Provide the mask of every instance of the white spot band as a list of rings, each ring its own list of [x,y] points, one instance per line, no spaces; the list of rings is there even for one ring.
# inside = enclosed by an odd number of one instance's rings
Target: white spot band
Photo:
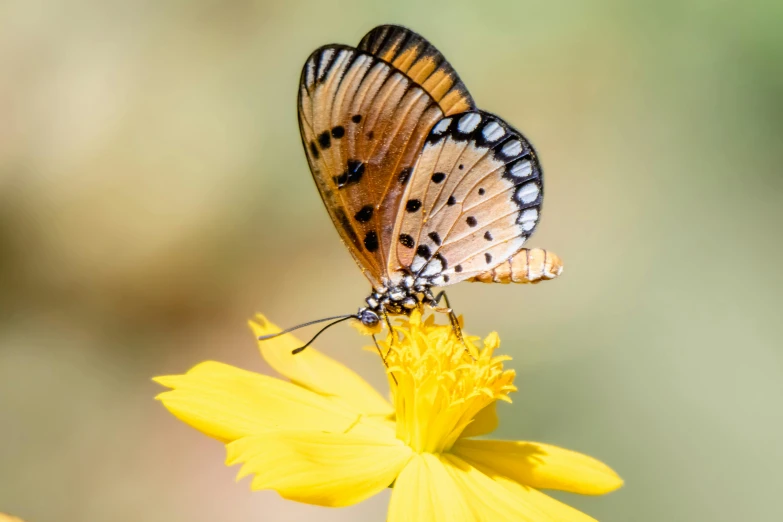
[[[484,139],[491,143],[496,141],[505,135],[505,131],[497,122],[493,121],[487,124],[483,129],[482,132]]]
[[[475,130],[478,126],[481,121],[480,115],[476,113],[470,113],[460,118],[458,125],[459,132],[465,133],[469,133]]]
[[[511,140],[506,143],[503,147],[501,151],[504,156],[511,157],[516,156],[521,153],[522,149],[522,145],[520,141],[516,140]]]
[[[515,177],[522,178],[529,176],[532,172],[532,165],[529,159],[525,159],[519,161],[512,166],[510,170],[510,174]]]
[[[534,182],[528,182],[517,189],[515,197],[519,203],[523,204],[527,204],[531,203],[536,200],[540,192],[538,185]]]
[[[451,118],[445,118],[436,124],[432,131],[433,134],[440,135],[448,128],[451,122]]]

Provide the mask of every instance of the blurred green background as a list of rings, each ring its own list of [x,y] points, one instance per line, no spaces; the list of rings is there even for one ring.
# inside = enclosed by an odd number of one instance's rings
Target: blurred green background
[[[239,1],[9,1],[0,5],[0,509],[34,522],[65,521],[383,520],[389,493],[341,511],[284,502],[273,492],[251,493],[224,464],[224,447],[176,421],[152,397],[161,390],[149,377],[182,371],[209,358],[268,373],[244,321],[258,310],[283,325],[356,310],[369,290],[322,207],[300,146],[295,107],[300,67],[313,48],[331,42],[354,44],[379,23],[402,23],[425,35],[449,58],[481,107],[501,115],[533,140],[545,164],[547,197],[542,222],[530,245],[551,249],[565,259],[562,279],[536,286],[457,285],[449,294],[474,335],[498,330],[518,372],[514,405],[502,407],[498,437],[544,441],[588,453],[616,468],[627,486],[608,497],[557,496],[603,521],[780,521],[783,459],[783,329],[781,325],[783,186],[779,157],[783,136],[783,3],[708,1],[479,2]],[[382,386],[382,370],[354,330],[342,325],[325,334],[317,345]]]

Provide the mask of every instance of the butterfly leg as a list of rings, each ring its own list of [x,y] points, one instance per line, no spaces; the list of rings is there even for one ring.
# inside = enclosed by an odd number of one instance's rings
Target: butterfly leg
[[[393,346],[395,338],[395,334],[391,323],[389,318],[388,313],[384,313],[383,316],[387,326],[391,339],[390,350],[392,345]],[[384,360],[385,362],[385,358],[384,356]]]
[[[451,311],[451,305],[445,290],[443,290],[436,295],[433,304],[436,305],[442,300],[445,302],[447,308]]]
[[[388,369],[388,365],[386,361],[386,356],[389,354],[384,355],[377,341],[375,334],[373,334],[372,337],[375,345],[378,352],[381,357],[385,367]],[[396,378],[392,372],[391,374],[390,374],[396,385],[398,382]]]
[[[458,320],[451,306],[445,290],[436,295],[432,303],[432,308],[436,311],[442,313],[447,313],[455,333],[461,341],[465,344],[459,324]],[[437,306],[442,299],[445,303],[446,307]]]
[[[432,304],[435,311],[448,314],[453,330],[455,334],[465,347],[466,350],[475,361],[476,358],[468,346],[464,339],[461,328],[459,324],[459,321],[451,306],[446,293],[445,290],[437,294]],[[446,303],[446,307],[435,306],[442,300]]]
[[[384,364],[385,366],[386,364],[386,354],[383,353],[379,345],[375,334],[371,334],[376,348]]]

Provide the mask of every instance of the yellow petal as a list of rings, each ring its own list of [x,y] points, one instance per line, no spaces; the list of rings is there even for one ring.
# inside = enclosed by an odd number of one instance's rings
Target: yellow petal
[[[438,522],[475,522],[475,518],[460,489],[447,472],[441,460],[432,454],[424,453],[414,455],[399,475],[394,485],[389,508],[387,522],[406,522],[415,521]]]
[[[345,366],[310,347],[295,355],[290,352],[304,344],[291,334],[285,335],[258,343],[263,357],[269,365],[282,375],[301,386],[323,395],[335,397],[345,402],[353,408],[366,414],[385,416],[390,415],[394,410],[390,403],[369,384],[354,372]],[[259,313],[249,324],[255,336],[258,337],[279,332],[280,328],[270,322]]]
[[[310,429],[335,432],[343,432],[349,429],[363,431],[378,429],[360,414],[317,394],[287,382],[217,362],[208,361],[195,366],[184,375],[157,377],[154,381],[173,389],[162,393],[157,397],[171,413],[184,422],[208,435],[224,442],[273,429]],[[391,431],[384,426],[383,431]]]
[[[490,522],[517,521],[542,522],[596,522],[592,518],[568,506],[557,501],[534,489],[511,482],[513,488],[508,488],[488,476],[453,454],[443,454],[442,459],[449,474],[462,491],[463,496],[469,499],[475,515],[474,520]]]
[[[414,455],[398,477],[393,490],[389,509],[388,522],[422,521],[438,522],[596,522],[589,517],[535,490],[512,483],[517,489],[510,489],[492,479],[456,456],[448,454],[435,455],[425,453]]]
[[[617,489],[623,485],[622,479],[610,468],[601,462],[586,455],[550,445],[532,442],[511,441],[475,440],[460,439],[451,450],[471,464],[483,465],[498,474],[507,477],[521,484],[538,489],[553,489],[589,495],[598,495],[608,493]]]
[[[251,485],[252,490],[271,489],[277,491],[283,498],[311,504],[334,507],[351,505],[362,501],[386,488],[393,482],[412,454],[411,450],[389,432],[386,437],[364,435],[293,431],[277,431],[240,439],[227,445],[227,464],[243,463],[238,479],[251,474],[255,475]]]
[[[530,505],[534,505],[551,519],[558,522],[597,522],[594,518],[535,489],[525,486],[505,477],[495,476],[493,479],[510,492],[521,501]],[[484,471],[480,468],[477,469]]]
[[[478,436],[490,433],[496,429],[499,423],[496,407],[497,402],[493,402],[479,411],[479,412],[462,432],[460,437],[471,437]]]

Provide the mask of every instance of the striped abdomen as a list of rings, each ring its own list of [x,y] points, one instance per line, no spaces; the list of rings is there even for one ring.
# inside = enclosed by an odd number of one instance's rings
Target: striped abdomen
[[[542,249],[536,248],[532,249],[522,249],[509,259],[491,270],[467,280],[472,282],[495,283],[537,283],[543,280],[553,279],[561,274],[563,267],[561,259],[556,254]]]

